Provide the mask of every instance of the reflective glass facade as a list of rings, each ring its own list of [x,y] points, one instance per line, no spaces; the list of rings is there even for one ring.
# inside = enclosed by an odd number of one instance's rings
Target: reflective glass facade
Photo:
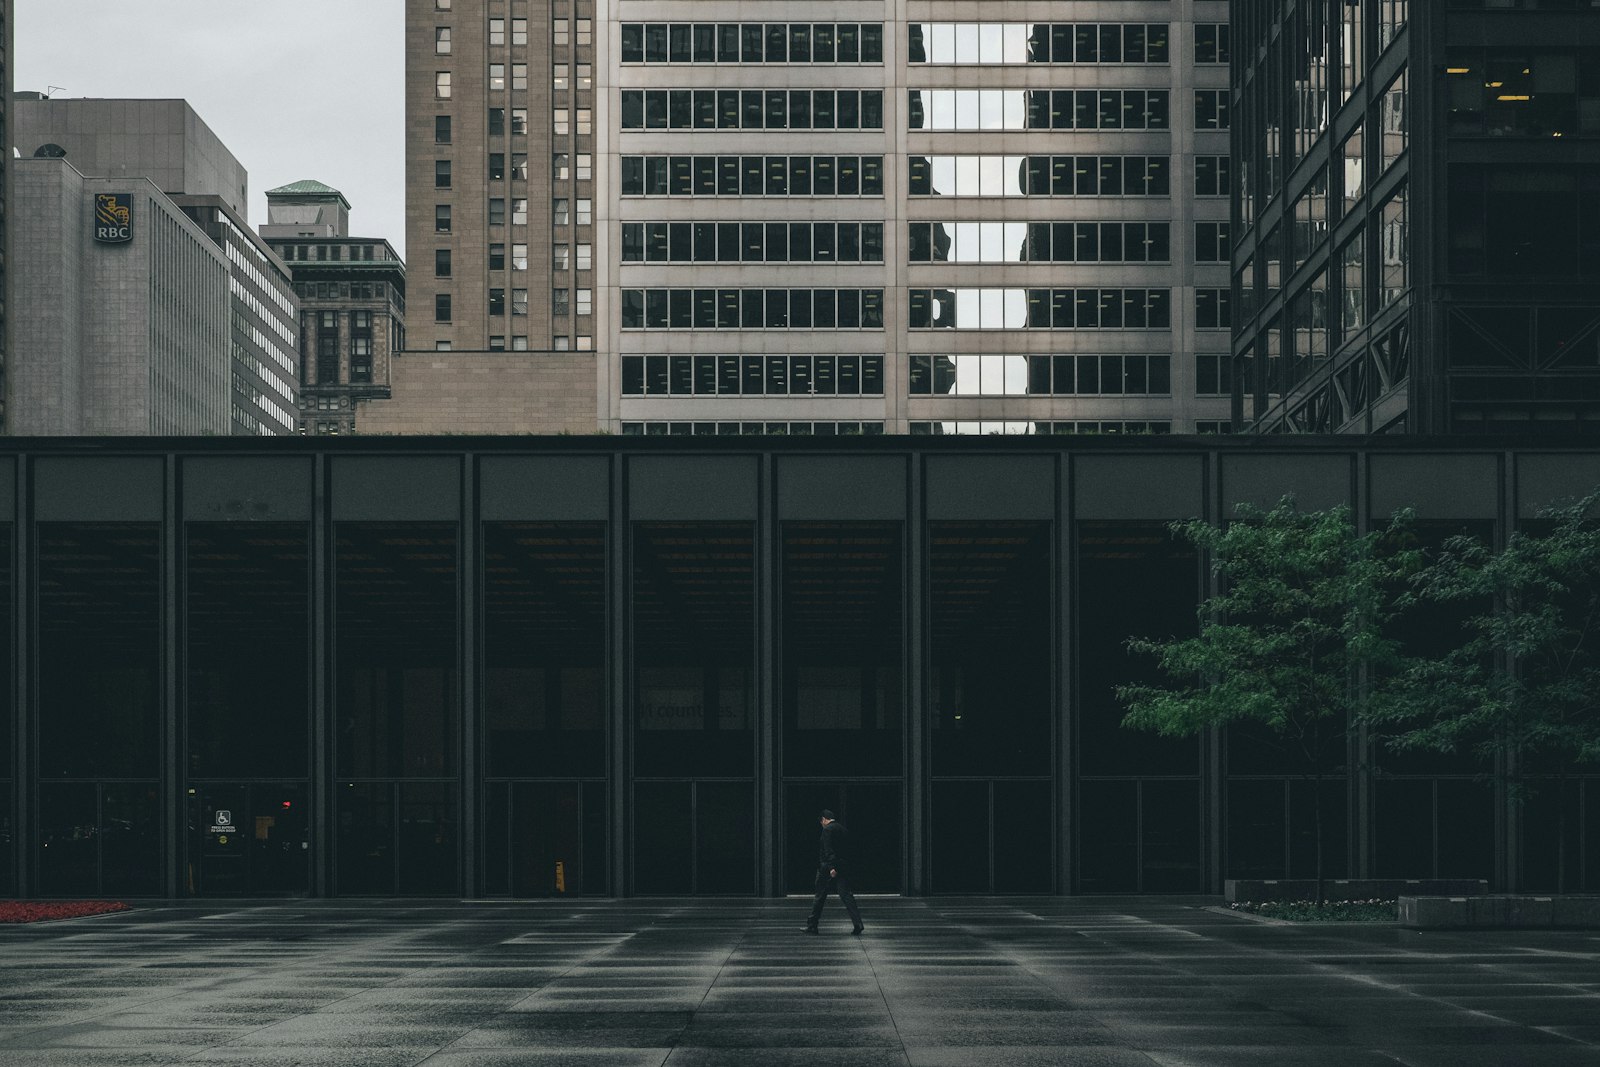
[[[1600,482],[1600,452],[1584,445],[1418,438],[1346,446],[1286,440],[1269,452],[1247,439],[1114,436],[970,440],[951,436],[657,441],[570,438],[188,443],[185,447],[80,439],[69,452],[18,446],[0,454],[0,626],[9,651],[0,683],[0,894],[70,896],[345,896],[780,895],[809,887],[820,807],[840,811],[853,830],[864,890],[903,894],[1217,892],[1224,877],[1307,877],[1315,792],[1323,794],[1331,873],[1381,877],[1483,877],[1504,888],[1553,889],[1561,811],[1572,843],[1595,839],[1600,769],[1557,780],[1535,771],[1522,801],[1497,791],[1473,759],[1398,757],[1352,742],[1347,763],[1311,783],[1248,730],[1176,742],[1123,729],[1114,687],[1151,677],[1125,641],[1192,630],[1210,572],[1167,523],[1295,493],[1307,508],[1352,502],[1360,522],[1414,506],[1423,545],[1462,531],[1501,540],[1547,502]],[[1442,647],[1462,616],[1433,610],[1399,622],[1419,651]],[[1573,846],[1567,889],[1600,890],[1595,852]]]
[[[1234,160],[1234,418],[1242,428],[1263,432],[1542,432],[1600,428],[1600,166],[1600,52],[1588,43],[1600,36],[1600,10],[1587,3],[1371,0],[1236,0],[1233,9]]]

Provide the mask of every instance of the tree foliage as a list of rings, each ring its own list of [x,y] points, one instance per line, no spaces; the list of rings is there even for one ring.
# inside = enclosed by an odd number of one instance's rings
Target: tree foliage
[[[1445,541],[1436,559],[1416,577],[1421,598],[1465,607],[1464,640],[1439,658],[1411,662],[1392,689],[1368,711],[1367,721],[1387,734],[1390,748],[1471,753],[1487,761],[1515,751],[1522,765],[1560,774],[1579,763],[1600,762],[1600,526],[1588,518],[1600,504],[1599,490],[1574,504],[1544,509],[1532,527],[1514,532],[1501,552],[1465,534]]]
[[[1290,496],[1268,511],[1242,504],[1226,528],[1198,520],[1173,524],[1172,531],[1209,555],[1222,588],[1200,606],[1200,630],[1194,637],[1128,640],[1129,649],[1154,656],[1169,684],[1120,686],[1117,693],[1128,709],[1124,725],[1175,737],[1190,736],[1208,728],[1249,722],[1284,740],[1289,751],[1316,767],[1322,763],[1316,748],[1327,732],[1318,726],[1332,719],[1342,728],[1360,701],[1356,672],[1362,667],[1392,667],[1405,659],[1388,625],[1411,600],[1405,581],[1421,559],[1414,550],[1389,551],[1411,516],[1401,512],[1385,530],[1358,534],[1347,507],[1302,513]]]
[[[1241,504],[1225,528],[1197,520],[1173,524],[1172,531],[1208,555],[1221,590],[1200,605],[1200,627],[1194,636],[1165,639],[1130,638],[1128,648],[1154,657],[1167,683],[1123,685],[1116,692],[1127,708],[1124,726],[1182,738],[1216,727],[1249,726],[1277,743],[1303,778],[1314,780],[1332,771],[1344,754],[1346,733],[1367,690],[1363,680],[1400,674],[1406,658],[1390,624],[1411,601],[1407,579],[1421,564],[1417,551],[1397,548],[1412,517],[1399,512],[1386,529],[1362,534],[1356,530],[1348,507],[1302,513],[1290,496],[1269,510]],[[1318,897],[1322,897],[1323,851],[1322,789],[1314,789]]]

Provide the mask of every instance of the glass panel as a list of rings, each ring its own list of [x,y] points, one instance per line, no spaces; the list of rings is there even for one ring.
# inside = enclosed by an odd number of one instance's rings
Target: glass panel
[[[456,531],[452,524],[339,523],[336,529],[336,773],[345,777],[444,777],[456,774],[458,719],[455,663],[457,622]]]
[[[753,773],[753,726],[754,580],[753,529],[747,524],[682,524],[636,524],[633,544],[635,773],[641,776],[746,776]]]
[[[698,782],[695,788],[695,823],[696,835],[695,868],[697,893],[751,894],[755,889],[754,788],[750,782]]]
[[[897,781],[855,781],[845,782],[799,781],[786,783],[784,797],[786,887],[789,893],[811,893],[818,866],[819,812],[830,809],[848,829],[850,884],[853,892],[901,893],[902,889],[902,784]]]
[[[1079,801],[1076,827],[1080,862],[1079,875],[1080,891],[1088,894],[1138,891],[1138,857],[1137,783],[1132,781],[1084,780],[1079,784]]]
[[[159,774],[160,598],[159,533],[155,524],[93,525],[41,524],[38,531],[39,703],[39,765],[41,778],[155,777]]]
[[[933,732],[932,755],[935,775],[965,774],[1045,775],[1050,771],[1051,654],[1049,526],[1045,523],[934,523],[929,528],[929,623],[931,631],[929,709]]]
[[[1049,893],[1052,887],[1052,830],[1055,824],[1051,785],[1049,781],[1010,781],[998,780],[993,783],[993,823],[996,833],[996,845],[993,858],[993,889],[997,892]]]
[[[154,783],[111,783],[102,786],[99,833],[101,872],[100,893],[150,896],[161,893],[160,863],[162,838],[159,828],[161,821],[158,791]]]
[[[935,781],[932,785],[932,820],[929,827],[931,875],[930,884],[933,891],[941,893],[982,893],[990,890],[991,835],[989,781]],[[1013,847],[1008,832],[1005,847]]]
[[[1146,634],[1164,637],[1195,632],[1198,595],[1198,559],[1191,545],[1173,539],[1162,523],[1082,523],[1079,530],[1078,679],[1080,710],[1078,758],[1080,774],[1088,776],[1118,774],[1195,774],[1198,770],[1198,741],[1175,741],[1120,726],[1125,710],[1113,693],[1115,685],[1143,680],[1160,680],[1150,657],[1131,654],[1125,644],[1131,635]]]
[[[99,891],[98,861],[98,787],[92,783],[45,783],[39,786],[39,846],[37,866],[40,894],[46,896],[74,896],[95,894]]]
[[[485,847],[492,853],[510,853],[510,894],[517,897],[573,895],[583,893],[585,858],[581,788],[578,782],[512,782],[507,837],[492,836]]]
[[[892,523],[789,523],[784,526],[783,587],[783,642],[784,774],[791,776],[901,775],[902,569],[900,526]]]
[[[1141,783],[1141,892],[1198,892],[1201,888],[1199,859],[1201,796],[1198,782],[1149,780]]]
[[[344,783],[337,784],[335,791],[335,889],[339,895],[391,895],[395,892],[393,784],[388,783]]]
[[[634,788],[634,890],[640,894],[685,895],[693,891],[693,852],[695,828],[692,818],[692,782],[638,782]]]
[[[240,523],[190,524],[185,534],[187,767],[190,777],[305,777],[308,772],[309,704],[309,534],[303,525]]]
[[[606,587],[605,530],[602,524],[486,523],[483,529],[485,572],[484,603],[485,676],[484,683],[488,774],[492,777],[531,776],[600,777],[605,775],[605,709]]]
[[[458,822],[454,783],[436,782],[406,782],[399,784],[400,803],[397,844],[398,894],[403,895],[449,895],[457,892],[457,856]]]

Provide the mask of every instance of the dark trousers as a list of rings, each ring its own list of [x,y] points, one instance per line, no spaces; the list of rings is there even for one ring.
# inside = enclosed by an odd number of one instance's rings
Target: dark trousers
[[[819,923],[826,898],[831,888],[836,893],[851,919],[853,927],[859,928],[863,925],[855,899],[848,886],[845,876],[830,876],[827,869],[819,869],[816,879],[814,902],[807,926],[815,928]]]

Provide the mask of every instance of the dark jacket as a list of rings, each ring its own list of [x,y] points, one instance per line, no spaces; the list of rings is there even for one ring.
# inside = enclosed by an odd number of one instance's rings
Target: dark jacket
[[[823,870],[836,869],[842,873],[845,869],[848,852],[847,843],[848,831],[841,821],[835,820],[822,828],[819,845],[819,869]]]

